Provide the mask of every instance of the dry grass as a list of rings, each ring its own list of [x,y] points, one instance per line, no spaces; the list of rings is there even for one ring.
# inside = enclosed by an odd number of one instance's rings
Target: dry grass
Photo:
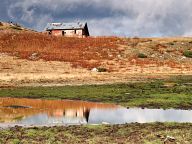
[[[183,74],[190,75],[192,74],[192,58],[184,58],[183,51],[188,51],[192,50],[192,39],[190,38],[145,38],[127,38],[107,37],[71,38],[49,36],[41,33],[29,32],[24,32],[0,31],[0,86],[25,85],[48,84],[52,85],[63,84],[93,84],[121,82],[144,80],[148,78],[158,78],[170,75],[179,75]],[[95,67],[103,68],[108,71],[104,73],[95,73],[89,70]],[[138,55],[140,53],[146,54],[147,58],[139,58]]]
[[[105,60],[112,59],[116,56],[119,52],[117,44],[118,44],[122,41],[118,38],[112,37],[104,38],[106,37],[92,38],[83,38],[85,39],[77,38],[73,38],[59,37],[49,36],[44,34],[32,33],[2,33],[4,34],[0,34],[0,52],[6,52],[19,57],[22,58],[29,59],[30,57],[33,53],[37,53],[38,58],[40,58],[48,61],[52,60],[70,62],[75,66],[79,66],[87,68],[98,66],[101,59]]]
[[[183,58],[183,52],[192,49],[192,38],[152,38],[154,39],[146,38],[126,38],[108,37],[104,37],[75,38],[60,37],[50,36],[42,33],[28,32],[0,32],[0,53],[6,52],[17,57],[26,59],[35,60],[42,59],[48,61],[59,61],[70,62],[74,68],[81,67],[91,69],[95,67],[102,67],[107,68],[108,71],[120,71],[135,66],[139,66],[141,69],[150,68],[151,66],[156,67],[169,66],[167,67],[179,69],[182,71],[182,67],[185,67],[186,69],[190,69],[192,62],[191,58]],[[144,54],[148,57],[144,59],[138,57],[139,52],[140,53]],[[35,54],[35,56],[31,55]]]

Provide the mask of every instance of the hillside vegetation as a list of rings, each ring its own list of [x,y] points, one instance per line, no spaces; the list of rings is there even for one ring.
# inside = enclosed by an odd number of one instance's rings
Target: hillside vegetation
[[[101,66],[105,67],[111,71],[129,67],[128,64],[132,65],[136,65],[145,67],[145,65],[153,65],[157,66],[167,65],[173,68],[182,68],[184,67],[189,68],[192,63],[191,57],[192,45],[192,38],[128,38],[106,37],[101,37],[93,38],[93,37],[81,39],[82,38],[73,38],[59,37],[49,36],[44,34],[28,32],[22,32],[18,33],[14,32],[9,33],[1,32],[0,35],[0,52],[5,54],[5,52],[18,57],[21,58],[34,60],[43,59],[47,61],[53,60],[56,61],[62,61],[69,62],[73,64],[73,66],[78,66],[86,68],[91,68]]]
[[[0,30],[0,87],[9,86],[28,85],[32,86],[38,84],[49,85],[84,84],[101,84],[134,81],[148,81],[148,79],[159,79],[168,77],[174,75],[192,75],[192,60],[191,56],[192,50],[192,38],[130,38],[108,37],[71,38],[50,36],[46,34],[37,32],[17,30]]]
[[[117,44],[121,43],[123,41],[118,38],[88,38],[84,39],[74,38],[54,37],[45,35],[46,34],[26,33],[3,33],[1,34],[0,35],[0,52],[6,52],[19,57],[22,58],[28,59],[35,54],[36,54],[36,59],[43,59],[48,61],[52,60],[61,61],[71,62],[71,63],[79,65],[83,67],[90,67],[93,62],[93,65],[98,65],[98,63],[102,60],[114,59],[116,55],[121,51],[116,48],[118,48]],[[112,56],[109,55],[111,54]]]

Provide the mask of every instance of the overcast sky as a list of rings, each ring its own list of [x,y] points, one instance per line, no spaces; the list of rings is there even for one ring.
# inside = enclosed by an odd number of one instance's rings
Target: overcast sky
[[[109,35],[132,36],[192,36],[192,0],[0,0],[1,3],[0,8],[0,21],[10,21],[17,22],[27,27],[33,28],[39,31],[42,31],[48,22],[69,22],[84,21],[88,22],[89,29],[91,35]]]

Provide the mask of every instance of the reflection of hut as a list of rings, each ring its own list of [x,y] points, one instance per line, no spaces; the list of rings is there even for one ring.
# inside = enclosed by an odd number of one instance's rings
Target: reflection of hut
[[[39,113],[45,113],[49,116],[51,117],[64,118],[71,118],[76,120],[79,119],[83,119],[87,121],[88,123],[89,119],[90,110],[94,108],[103,108],[101,109],[110,108],[116,108],[116,106],[115,105],[107,104],[102,104],[89,102],[75,101],[70,101],[52,100],[28,99],[8,98],[0,98],[0,106],[3,107],[7,107],[13,105],[32,107],[28,109],[24,108],[13,109],[9,108],[1,108],[0,111],[0,121],[4,122],[13,121],[11,122],[16,121],[19,119],[24,119],[27,117],[35,115]]]
[[[88,123],[89,116],[90,110],[91,109],[83,108],[79,108],[77,109],[66,109],[64,110],[60,109],[54,110],[52,114],[49,114],[52,116],[61,117],[65,116],[64,117],[72,118],[76,118],[74,117],[79,118],[85,118]]]
[[[88,124],[89,121],[89,118],[90,110],[87,109],[84,113],[84,115]]]
[[[65,111],[61,109],[57,109],[53,112],[53,116],[60,117],[62,117],[64,112]]]

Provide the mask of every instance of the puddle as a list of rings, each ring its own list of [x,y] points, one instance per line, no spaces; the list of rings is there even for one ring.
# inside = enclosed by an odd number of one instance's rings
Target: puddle
[[[192,122],[192,110],[177,110],[171,109],[167,110],[157,109],[145,109],[135,108],[127,109],[123,107],[118,106],[109,104],[105,104],[88,102],[77,101],[47,100],[22,99],[11,98],[0,98],[0,127],[13,126],[17,125],[26,126],[44,126],[63,125],[67,125],[90,124],[122,124],[136,122],[140,123],[157,122]]]

